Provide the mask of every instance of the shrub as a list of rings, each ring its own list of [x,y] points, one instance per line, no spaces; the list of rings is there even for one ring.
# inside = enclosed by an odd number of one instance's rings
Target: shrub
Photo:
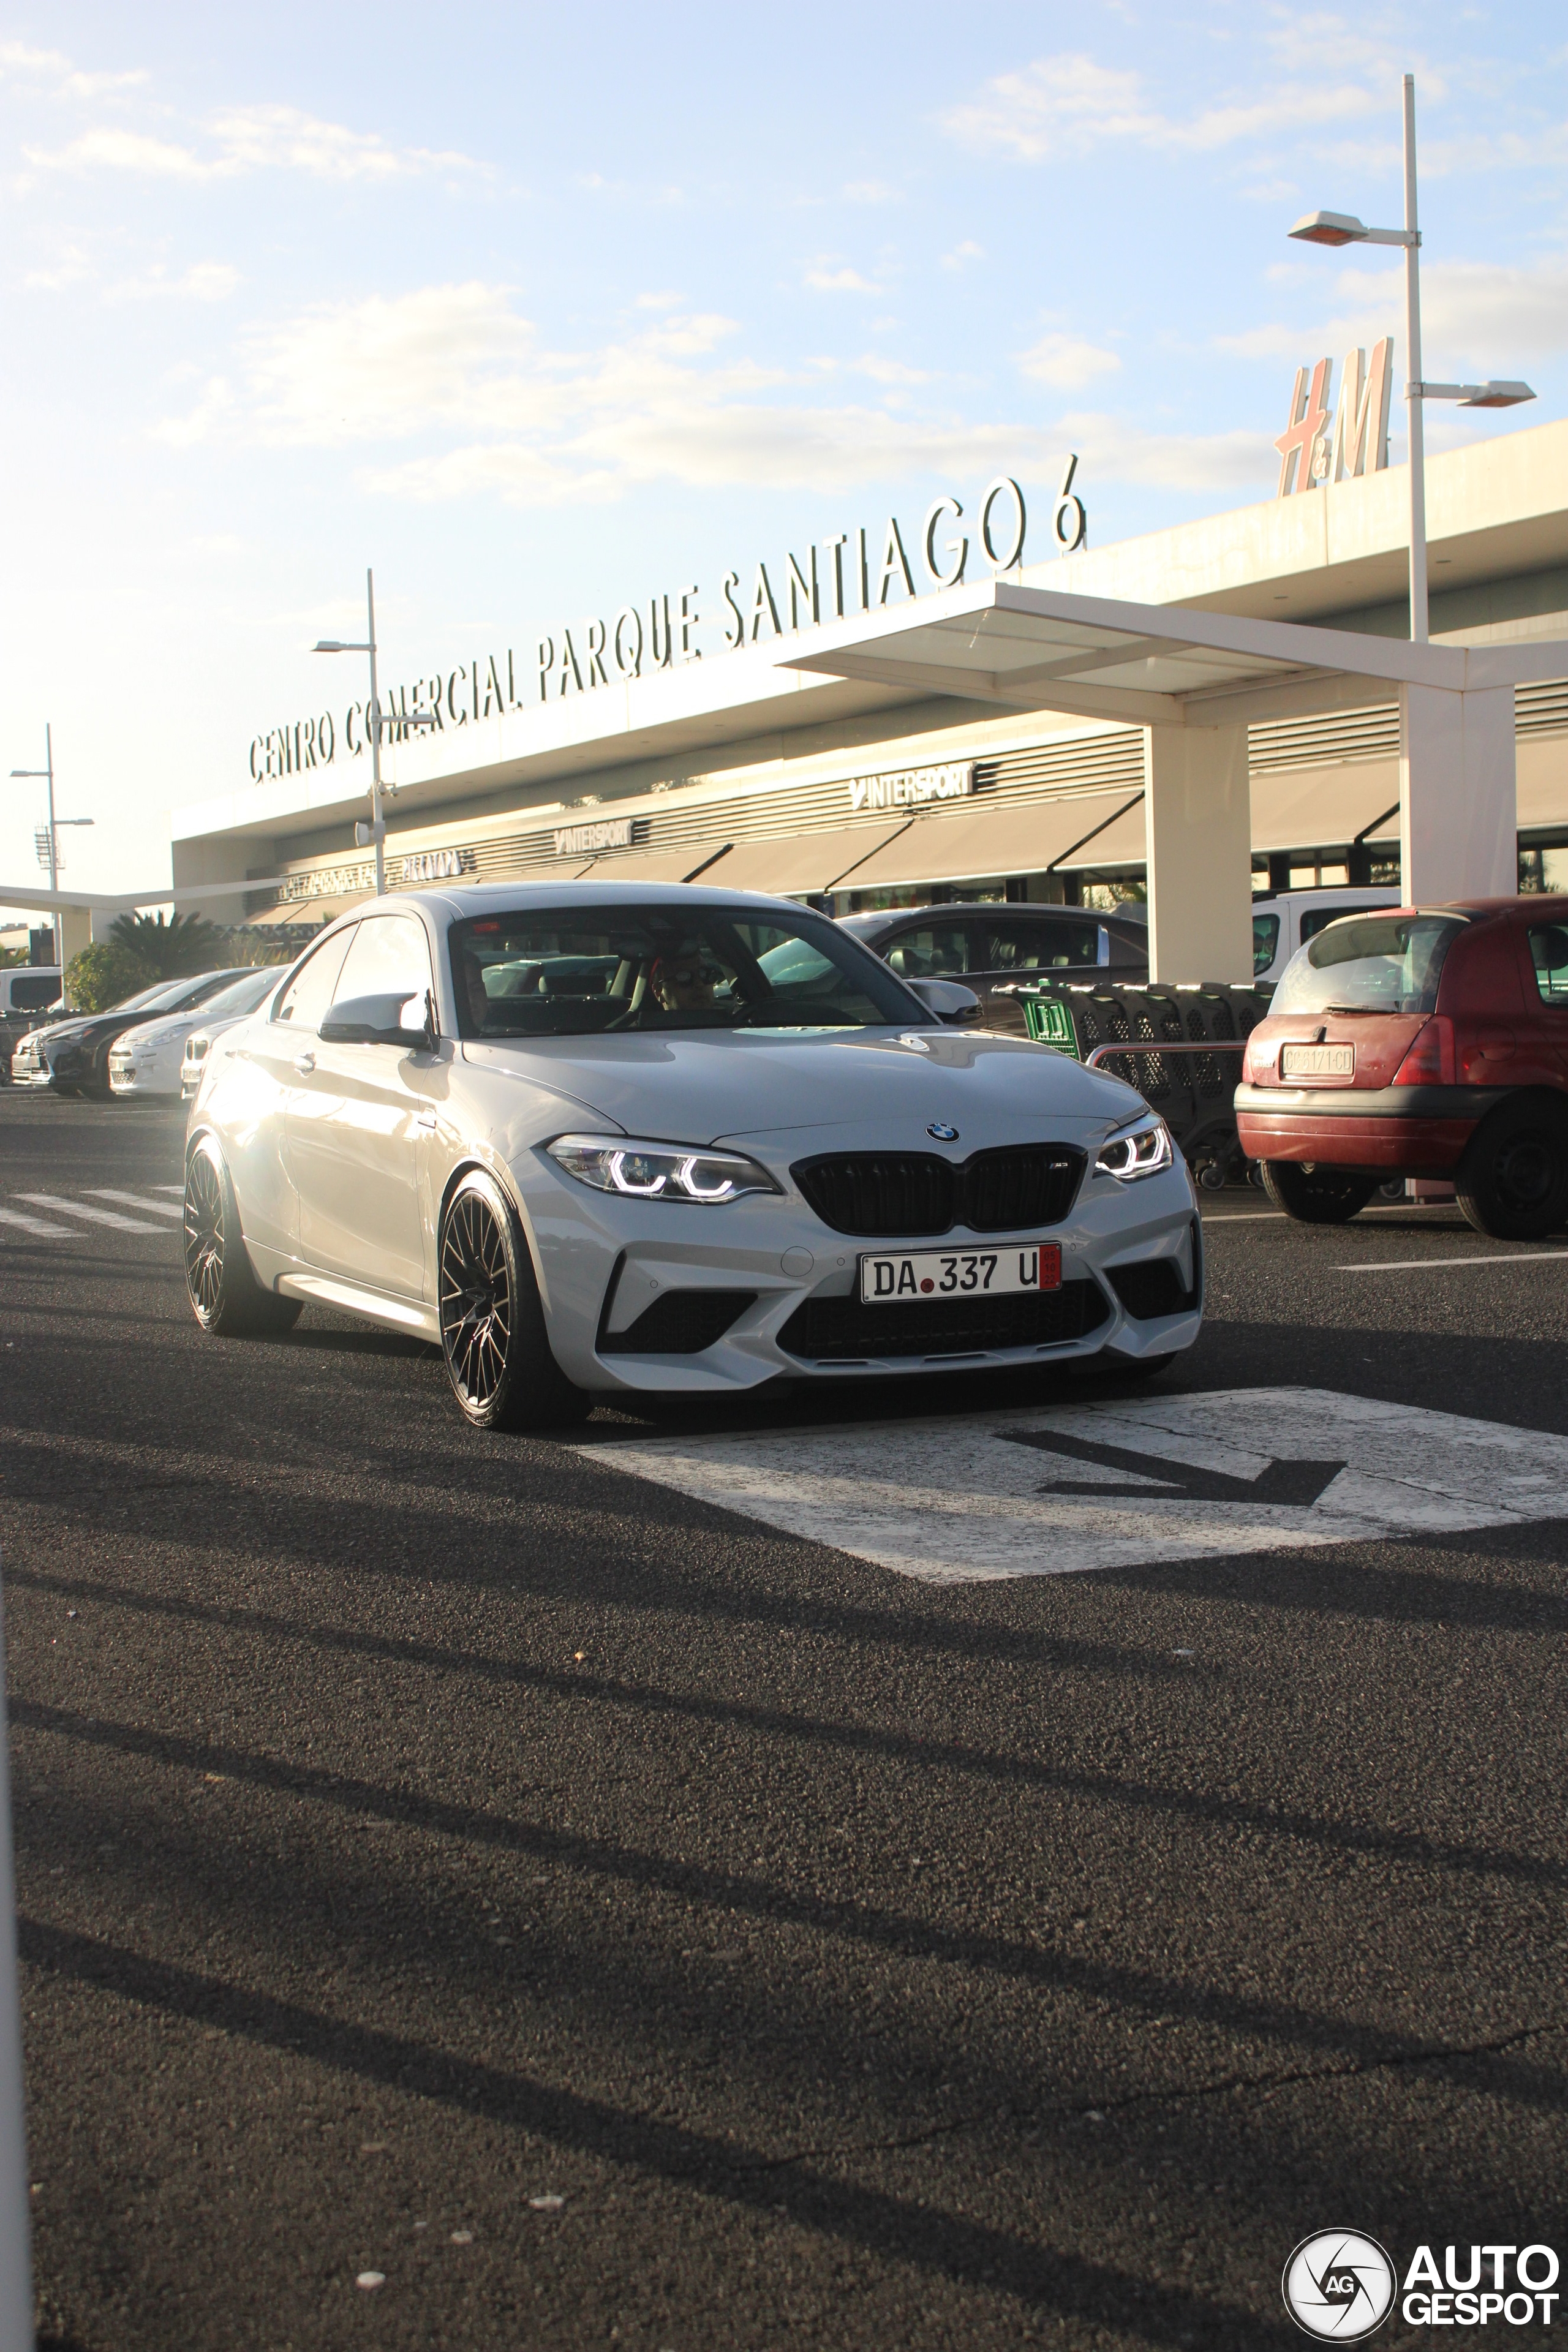
[[[128,997],[151,986],[160,975],[122,944],[112,939],[92,943],[70,961],[64,972],[64,991],[68,1005],[83,1013],[96,1013],[111,1008]]]

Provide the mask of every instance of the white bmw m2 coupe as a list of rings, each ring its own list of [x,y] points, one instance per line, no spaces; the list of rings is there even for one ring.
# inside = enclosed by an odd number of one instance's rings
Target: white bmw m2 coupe
[[[906,982],[833,921],[788,902],[689,887],[581,882],[483,886],[383,898],[332,925],[255,1013],[216,1040],[190,1113],[184,1245],[189,1296],[203,1328],[221,1335],[285,1330],[310,1299],[440,1343],[458,1405],[479,1427],[542,1427],[580,1419],[599,1395],[630,1391],[734,1392],[769,1381],[1019,1366],[1098,1355],[1127,1370],[1153,1369],[1196,1340],[1203,1309],[1200,1229],[1190,1179],[1163,1124],[1131,1088],[1040,1044],[963,1029],[975,1000],[952,982]]]

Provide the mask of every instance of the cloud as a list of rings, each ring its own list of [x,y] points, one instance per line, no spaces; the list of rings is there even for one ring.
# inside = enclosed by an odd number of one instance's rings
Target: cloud
[[[122,280],[109,289],[110,300],[139,300],[171,297],[213,302],[228,299],[240,281],[239,270],[229,265],[213,262],[195,263],[178,276],[172,276],[157,267],[138,278]]]
[[[1428,264],[1421,272],[1423,360],[1426,373],[1442,381],[1458,370],[1506,376],[1523,365],[1568,350],[1568,254],[1558,254],[1531,264],[1510,267],[1463,261]],[[1217,347],[1244,357],[1304,358],[1370,344],[1387,333],[1402,340],[1404,324],[1403,266],[1389,268],[1348,267],[1330,275],[1325,300],[1337,306],[1310,323],[1273,322],[1217,341]]]
[[[123,127],[102,125],[89,129],[57,151],[26,148],[26,160],[37,168],[75,172],[114,170],[147,176],[201,182],[235,177],[262,170],[289,170],[320,180],[379,182],[428,172],[480,169],[458,152],[390,147],[378,133],[355,131],[285,106],[260,105],[223,110],[210,119],[202,145],[184,144]]]
[[[474,281],[310,310],[240,337],[234,371],[210,379],[193,410],[159,428],[162,439],[358,448],[361,486],[375,494],[431,502],[482,495],[521,507],[614,500],[644,483],[846,491],[872,481],[924,476],[952,479],[1034,465],[1056,476],[1064,445],[1078,447],[1096,474],[1184,489],[1267,486],[1275,460],[1267,436],[1152,436],[1101,415],[1059,420],[1047,433],[1037,424],[973,422],[947,412],[910,413],[919,373],[875,356],[791,374],[756,365],[738,347],[734,322],[710,314],[673,315],[593,352],[550,351],[502,288]],[[880,398],[814,401],[809,389],[837,373],[860,374],[881,388]],[[385,446],[416,444],[405,457]]]
[[[869,294],[878,293],[880,289],[854,269],[847,266],[832,268],[820,264],[805,270],[804,282],[809,289],[827,292],[853,292]]]
[[[1118,372],[1122,364],[1119,355],[1079,338],[1061,333],[1048,333],[1017,357],[1018,369],[1026,376],[1061,390],[1079,389],[1101,374]]]
[[[864,179],[847,184],[842,192],[848,202],[870,205],[879,205],[900,200],[900,192],[888,183],[873,179]]]
[[[51,84],[56,95],[86,100],[146,84],[150,76],[142,69],[109,73],[85,73],[77,68],[70,59],[58,51],[32,48],[20,42],[0,43],[0,79],[37,79]]]
[[[1038,58],[1022,69],[993,79],[977,98],[950,110],[941,120],[948,134],[977,152],[1033,163],[1084,154],[1092,147],[1121,140],[1163,151],[1206,152],[1312,123],[1337,123],[1369,112],[1379,101],[1370,89],[1350,80],[1330,83],[1290,82],[1178,119],[1161,111],[1147,97],[1142,78],[1134,71],[1105,68],[1080,52]]]
[[[950,270],[961,269],[968,261],[984,258],[984,248],[973,240],[964,240],[941,257],[941,267]]]

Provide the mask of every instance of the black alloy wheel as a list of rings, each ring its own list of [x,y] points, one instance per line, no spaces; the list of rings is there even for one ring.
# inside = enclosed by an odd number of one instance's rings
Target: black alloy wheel
[[[1493,1238],[1539,1241],[1568,1225],[1568,1108],[1550,1096],[1522,1096],[1502,1104],[1483,1121],[1468,1146],[1455,1181],[1459,1206],[1473,1228]]]
[[[439,1251],[438,1308],[443,1352],[454,1395],[466,1419],[477,1428],[517,1430],[557,1427],[580,1422],[592,1411],[593,1398],[564,1379],[551,1351],[531,1255],[515,1213],[496,1181],[481,1171],[471,1170],[458,1181],[443,1215]]]
[[[1262,1163],[1262,1181],[1265,1193],[1276,1206],[1295,1221],[1316,1224],[1336,1224],[1350,1221],[1368,1203],[1380,1181],[1378,1175],[1320,1164],[1274,1161]]]
[[[184,1257],[187,1291],[195,1318],[205,1332],[220,1337],[247,1337],[288,1331],[299,1318],[301,1303],[266,1291],[257,1279],[245,1246],[231,1179],[215,1139],[203,1136],[193,1146],[187,1158],[184,1213]]]

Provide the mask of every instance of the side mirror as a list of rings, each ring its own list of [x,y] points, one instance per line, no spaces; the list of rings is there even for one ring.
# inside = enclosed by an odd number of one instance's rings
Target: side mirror
[[[983,1015],[980,999],[973,991],[955,982],[933,979],[907,981],[905,984],[946,1025],[962,1025],[977,1021]]]
[[[433,1051],[436,1039],[433,999],[427,990],[423,996],[399,993],[374,994],[334,1003],[321,1022],[319,1033],[322,1041],[391,1045],[412,1051]]]

